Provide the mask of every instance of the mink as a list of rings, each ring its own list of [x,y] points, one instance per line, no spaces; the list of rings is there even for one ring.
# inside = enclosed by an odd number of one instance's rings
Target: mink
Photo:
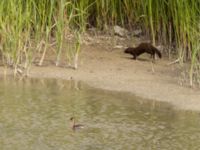
[[[149,43],[140,43],[142,44],[138,44],[140,45],[136,47],[128,47],[127,50],[126,48],[124,52],[133,55],[133,59],[135,59],[140,55],[144,53],[148,53],[152,55],[150,56],[154,59],[155,59],[155,55],[156,53],[159,57],[160,58],[162,57],[161,52],[155,47],[151,44]]]

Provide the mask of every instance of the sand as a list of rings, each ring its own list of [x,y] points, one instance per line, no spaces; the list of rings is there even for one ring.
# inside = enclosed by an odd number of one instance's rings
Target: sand
[[[183,79],[182,81],[180,74],[181,74],[179,64],[167,65],[170,61],[165,55],[162,59],[157,59],[154,65],[154,72],[152,71],[152,67],[151,60],[149,55],[143,55],[137,60],[133,60],[131,55],[123,53],[124,48],[114,48],[108,44],[97,44],[83,44],[81,50],[78,69],[76,70],[71,68],[63,67],[56,67],[52,63],[41,67],[32,65],[30,72],[30,77],[41,78],[54,78],[70,80],[71,79],[84,82],[92,87],[115,91],[129,92],[135,95],[146,99],[153,100],[161,101],[170,103],[175,109],[187,110],[191,110],[200,111],[200,93],[199,89],[189,88]],[[1,66],[0,71],[3,75],[3,69]]]

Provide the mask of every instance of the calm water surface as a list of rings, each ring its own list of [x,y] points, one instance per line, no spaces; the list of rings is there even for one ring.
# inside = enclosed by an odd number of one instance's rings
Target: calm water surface
[[[105,150],[155,150],[170,150],[185,149],[187,150],[200,149],[200,113],[179,111],[175,111],[169,104],[143,100],[125,93],[119,93],[100,90],[91,88],[78,82],[72,81],[27,79],[22,81],[9,79],[5,80],[1,79],[0,82],[0,149],[3,150]],[[73,116],[76,118],[77,122],[85,125],[85,128],[74,132],[71,128],[69,119]]]

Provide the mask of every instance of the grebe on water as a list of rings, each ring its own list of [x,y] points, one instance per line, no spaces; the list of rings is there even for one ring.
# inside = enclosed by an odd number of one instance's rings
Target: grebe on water
[[[71,126],[73,130],[84,128],[84,125],[80,124],[76,124],[75,122],[75,118],[73,117],[72,117],[71,116],[70,121],[72,121],[72,125]]]

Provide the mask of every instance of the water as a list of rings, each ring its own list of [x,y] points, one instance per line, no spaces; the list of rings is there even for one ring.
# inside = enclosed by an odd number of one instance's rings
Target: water
[[[57,80],[44,80],[28,79],[20,81],[15,81],[11,79],[0,80],[0,149],[4,150],[90,150],[149,150],[165,149],[176,150],[178,149],[183,150],[200,149],[200,117],[199,113],[192,112],[176,111],[169,104],[152,101],[143,100],[126,93],[119,93],[100,90],[91,88],[78,82]],[[84,124],[85,128],[75,131],[71,130],[70,119],[73,115],[78,123]]]

